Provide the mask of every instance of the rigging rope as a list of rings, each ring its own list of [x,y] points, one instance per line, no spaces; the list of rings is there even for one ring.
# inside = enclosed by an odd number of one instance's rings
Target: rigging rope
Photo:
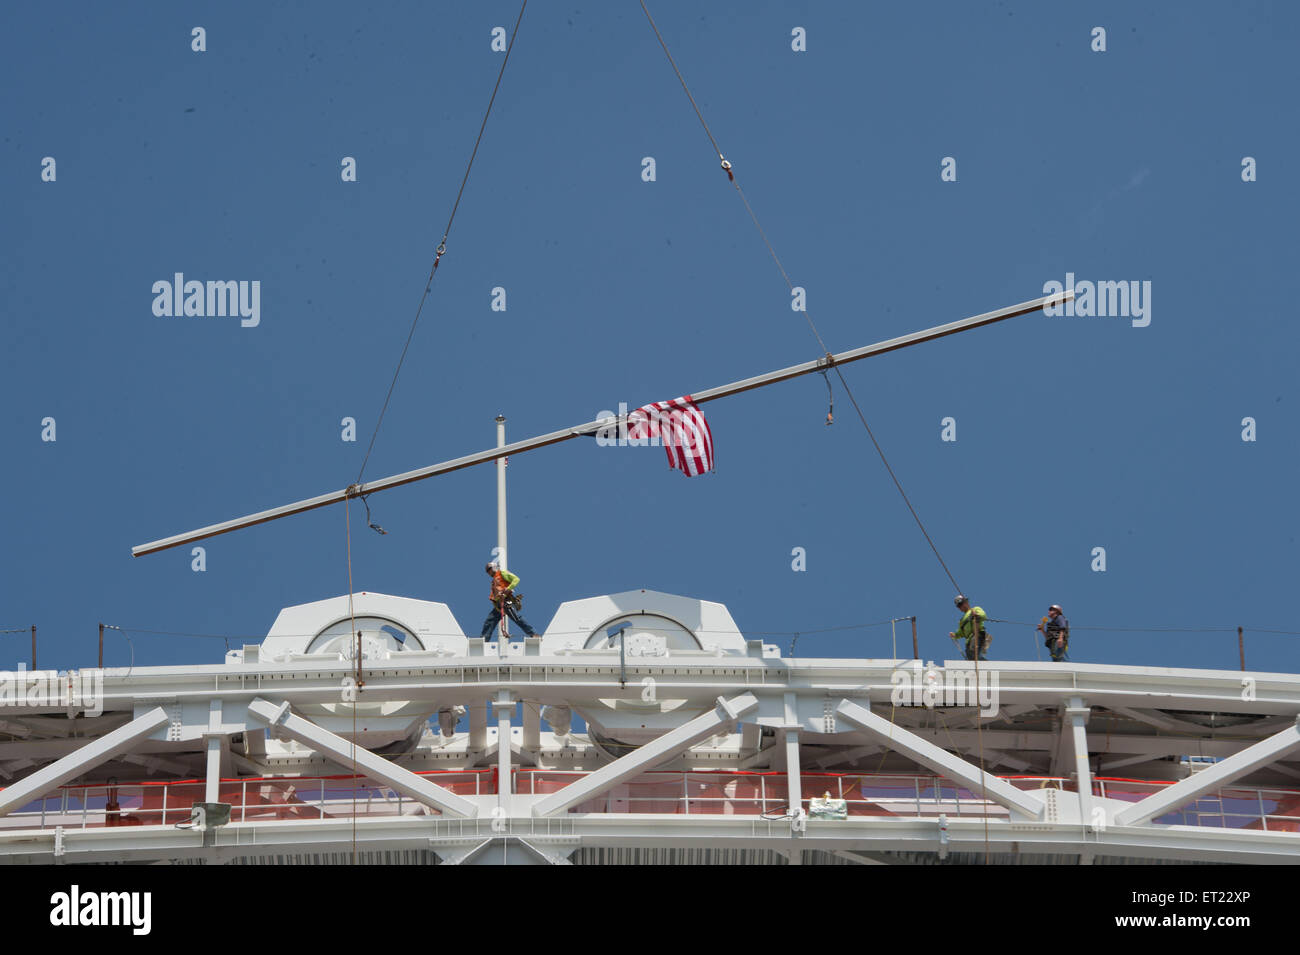
[[[805,304],[803,310],[807,322],[826,358],[827,366],[834,369],[870,440],[910,513],[956,592],[963,592],[910,500],[874,434],[844,375],[836,364]],[[671,54],[644,1],[639,0],[641,7],[710,140],[723,168],[736,191],[792,295],[795,287],[759,220],[741,185],[734,175],[732,164],[726,160]],[[979,626],[972,611],[973,637],[975,641],[975,665],[977,686],[979,677],[979,660],[982,637]],[[977,730],[979,738],[981,788],[984,788],[984,764],[982,740],[982,722],[977,719]],[[989,862],[989,850],[986,809],[985,820],[985,863]],[[832,423],[833,417],[828,411],[827,424]]]
[[[722,165],[785,282],[792,293],[795,287],[768,237],[733,171],[731,163],[725,159],[719,146],[653,18],[643,0],[638,0],[647,18],[708,137]],[[855,409],[876,451],[918,526],[955,590],[960,593],[961,589],[911,502],[870,427],[841,370],[829,360],[831,354],[805,305],[803,312],[813,334],[828,359],[828,367],[833,367],[844,389]],[[827,424],[832,423],[829,413]]]
[[[523,0],[517,19],[510,37],[496,81],[449,217],[433,261],[429,275],[395,371],[355,482],[360,483],[376,440],[426,301],[441,258],[446,253],[446,243],[457,212],[505,71],[522,19],[528,0]]]

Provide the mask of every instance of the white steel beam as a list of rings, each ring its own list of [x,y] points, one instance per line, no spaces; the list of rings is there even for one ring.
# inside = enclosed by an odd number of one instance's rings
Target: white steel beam
[[[802,787],[800,762],[798,708],[796,694],[787,692],[784,696],[785,720],[785,745],[788,803],[791,814],[797,817],[802,807]]]
[[[1127,807],[1115,815],[1115,824],[1122,826],[1142,825],[1162,814],[1182,806],[1204,794],[1222,787],[1255,770],[1268,765],[1295,751],[1300,750],[1300,724],[1293,725],[1210,766]]]
[[[0,791],[0,816],[5,815],[96,766],[131,748],[135,744],[169,723],[171,719],[163,708],[156,707],[141,716],[95,740]]]
[[[498,697],[494,704],[498,727],[497,759],[498,763],[498,792],[497,805],[506,810],[510,809],[512,781],[512,746],[511,729],[515,703],[509,691],[503,689],[498,691]]]
[[[205,802],[214,803],[218,801],[219,791],[222,737],[219,733],[222,726],[223,703],[220,699],[212,699],[209,704],[209,728],[210,735],[206,735],[206,771]]]
[[[731,724],[759,706],[754,694],[745,693],[728,700],[718,696],[715,708],[602,767],[568,786],[537,801],[532,808],[534,816],[548,816],[561,813],[604,792],[623,781],[657,766],[716,733],[719,728]]]
[[[879,753],[885,748],[877,744],[868,744],[839,751],[826,756],[816,761],[812,764],[815,769],[826,769],[832,766],[856,760],[863,757]]]
[[[287,702],[278,706],[260,698],[248,703],[248,713],[251,718],[330,757],[345,767],[354,765],[367,776],[385,784],[425,805],[453,815],[471,818],[477,814],[478,808],[476,804],[456,794],[388,761],[368,750],[322,728],[308,720],[290,713]]]
[[[867,732],[887,747],[909,757],[940,775],[959,783],[972,791],[1014,812],[1033,819],[1040,818],[1045,810],[1043,801],[1029,793],[1017,789],[989,772],[981,772],[979,768],[860,706],[844,698],[835,711],[848,722]]]
[[[601,419],[510,444],[347,488],[133,547],[133,556],[141,556],[343,501],[349,498],[373,493],[589,434],[616,423],[616,419]],[[825,357],[729,384],[692,393],[693,400],[697,404],[828,369],[832,366],[859,360],[1029,313],[1074,299],[1073,289],[885,341]]]
[[[1093,784],[1089,758],[1086,724],[1090,711],[1081,698],[1074,697],[1069,700],[1069,705],[1064,709],[1062,734],[1068,733],[1074,760],[1074,771],[1081,815],[1085,826],[1092,823],[1093,794],[1092,790]]]
[[[216,736],[208,736],[206,740],[205,789],[205,802],[212,803],[219,801],[219,793],[221,750],[221,738]]]

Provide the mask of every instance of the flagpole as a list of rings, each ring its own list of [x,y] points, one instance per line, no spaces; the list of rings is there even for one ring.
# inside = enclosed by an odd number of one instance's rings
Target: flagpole
[[[503,456],[496,459],[497,483],[497,563],[502,572],[508,571],[507,552],[506,470],[506,461]],[[505,418],[502,414],[495,418],[497,425],[497,449],[505,447]]]
[[[141,556],[337,503],[355,497],[393,488],[431,477],[583,436],[617,425],[618,418],[604,418],[511,444],[500,444],[495,448],[347,488],[133,547],[132,556]],[[1001,309],[800,364],[692,394],[692,400],[698,404],[762,387],[843,364],[886,353],[1065,303],[1075,297],[1072,289]]]

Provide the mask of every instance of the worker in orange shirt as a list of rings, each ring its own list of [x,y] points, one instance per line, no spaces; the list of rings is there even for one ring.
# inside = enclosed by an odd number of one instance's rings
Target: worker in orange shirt
[[[481,637],[486,638],[501,621],[503,612],[519,625],[528,637],[538,636],[533,629],[518,612],[521,598],[514,591],[519,582],[519,577],[507,571],[501,570],[496,563],[488,563],[484,569],[492,578],[490,597],[493,607],[482,628]]]

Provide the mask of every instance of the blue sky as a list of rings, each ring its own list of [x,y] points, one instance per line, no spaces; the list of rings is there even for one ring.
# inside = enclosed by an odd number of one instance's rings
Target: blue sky
[[[1249,628],[1300,629],[1290,606],[1297,568],[1293,275],[1298,9],[1288,4],[657,3],[650,9],[829,348],[843,350],[1036,297],[1064,278],[1152,282],[1150,326],[1115,317],[1026,317],[846,367],[845,376],[961,587],[995,618],[1033,622],[1059,601],[1076,627],[1245,627],[1250,669],[1294,671],[1296,636],[1251,633]],[[355,479],[500,64],[490,32],[514,24],[513,3],[7,5],[0,35],[0,185],[5,269],[0,270],[0,480],[7,514],[0,542],[0,627],[40,627],[42,667],[94,664],[97,623],[205,634],[262,635],[281,607],[347,592],[344,510],[338,506],[206,541],[206,572],[193,572],[188,548],[132,559],[130,546],[345,486]],[[443,260],[365,476],[373,479],[492,446],[499,412],[514,440],[817,357],[818,346],[724,175],[637,3],[532,3],[527,12]],[[606,449],[575,441],[511,459],[511,561],[538,629],[564,600],[643,587],[725,602],[744,631],[788,633],[917,615],[926,659],[951,657],[952,590],[836,384],[836,424],[825,428],[826,386],[811,377],[706,405],[716,444],[717,473],[690,480],[668,469],[661,449]],[[490,465],[372,496],[381,538],[351,514],[355,588],[446,601],[469,633],[487,612],[481,568],[495,540],[495,477]],[[1236,634],[1075,631],[1071,655],[1079,661],[1236,668]],[[261,282],[261,322],[153,315],[154,281],[186,278]],[[223,641],[135,634],[135,663],[218,662]],[[798,655],[888,656],[889,627],[803,636]],[[994,625],[993,659],[1035,659],[1029,628]],[[0,665],[26,658],[22,635],[6,637]],[[110,634],[105,662],[126,664],[127,643]],[[357,442],[339,440],[344,416],[357,419]],[[356,157],[357,182],[341,181],[342,157]],[[940,181],[942,158],[956,158],[957,181]],[[956,418],[957,442],[940,441],[943,418]],[[791,50],[792,28],[806,28],[807,52]],[[1090,49],[1094,26],[1107,29],[1106,52]],[[1256,158],[1258,181],[1241,181],[1245,156]],[[206,29],[206,52],[190,50],[194,26]],[[495,286],[506,288],[507,311],[490,310]],[[1091,570],[1093,547],[1106,548],[1106,572]],[[57,441],[41,441],[43,418],[55,418]],[[792,571],[793,548],[806,549],[807,572]],[[1245,416],[1256,419],[1257,441],[1241,440]],[[656,182],[640,178],[645,156],[655,157]],[[41,181],[45,156],[56,159],[56,181]]]

